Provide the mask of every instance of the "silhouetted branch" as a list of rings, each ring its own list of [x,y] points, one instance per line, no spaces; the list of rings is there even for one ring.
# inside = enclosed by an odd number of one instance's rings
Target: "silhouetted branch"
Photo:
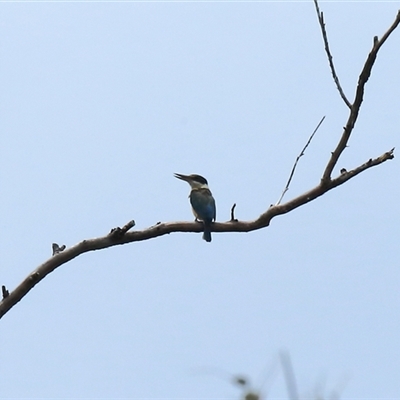
[[[115,237],[109,234],[98,238],[85,240],[53,256],[41,265],[34,271],[4,299],[0,303],[0,318],[4,315],[28,293],[34,286],[57,268],[78,256],[87,252],[124,244],[146,240],[177,232],[203,232],[203,226],[196,222],[164,222],[140,231],[127,232],[122,236]],[[321,196],[330,190],[341,185],[360,173],[372,167],[394,158],[393,149],[376,158],[368,160],[367,162],[352,170],[345,172],[336,178],[325,183],[321,182],[318,186],[303,194],[283,204],[274,206],[270,206],[268,210],[252,221],[238,221],[234,223],[230,221],[224,223],[216,222],[211,225],[212,232],[248,232],[260,229],[269,226],[271,220],[275,217],[289,212]]]
[[[347,98],[342,88],[334,66],[333,59],[332,55],[330,51],[329,44],[325,27],[324,17],[323,16],[323,12],[320,11],[317,0],[314,0],[314,2],[322,34],[324,42],[325,48],[329,63],[332,75],[333,78],[340,95],[347,106],[351,109],[352,105]]]
[[[383,44],[400,23],[400,11],[399,11],[394,22],[388,30],[379,41],[377,37],[374,38],[374,43],[372,49],[369,54],[359,77],[354,103],[351,107],[349,116],[340,140],[336,148],[333,152],[323,174],[322,179],[323,182],[328,182],[331,178],[332,171],[336,165],[339,158],[343,151],[346,147],[351,134],[356,122],[363,99],[365,85],[369,78],[379,50]]]
[[[276,204],[276,206],[280,204],[285,194],[289,189],[290,184],[292,179],[299,160],[304,154],[306,150],[310,144],[315,134],[321,125],[325,118],[325,115],[320,121],[315,129],[309,138],[306,144],[296,159],[288,180],[288,181],[284,189],[280,198]]]
[[[373,47],[366,61],[359,78],[355,98],[344,131],[338,144],[331,156],[326,167],[321,180],[317,186],[283,204],[272,205],[262,214],[254,220],[248,221],[237,221],[234,217],[234,205],[231,211],[231,220],[224,223],[216,222],[211,225],[211,232],[248,232],[267,227],[274,217],[287,213],[323,195],[329,191],[343,184],[365,170],[394,158],[394,148],[374,159],[370,159],[365,163],[351,170],[341,169],[341,174],[332,180],[331,176],[332,172],[337,163],[340,156],[346,146],[358,116],[364,93],[364,86],[368,80],[379,49],[394,30],[400,24],[400,10],[395,21],[381,39],[375,38]],[[0,319],[25,296],[35,285],[60,266],[87,252],[124,244],[146,240],[177,232],[203,232],[203,225],[196,222],[170,222],[160,223],[140,231],[128,231],[135,225],[134,221],[130,221],[122,228],[115,228],[107,235],[98,238],[85,240],[67,249],[63,246],[53,247],[53,256],[38,267],[13,290],[9,293],[3,285],[3,299],[0,303]],[[289,180],[289,185],[298,161],[297,159]],[[298,158],[299,159],[311,140],[314,133]]]
[[[237,219],[235,219],[234,212],[236,207],[236,203],[234,203],[231,209],[231,220],[229,221],[233,222],[237,222]]]

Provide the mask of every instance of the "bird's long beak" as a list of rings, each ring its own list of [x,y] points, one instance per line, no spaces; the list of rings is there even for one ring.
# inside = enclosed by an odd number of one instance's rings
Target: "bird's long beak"
[[[175,177],[184,181],[189,182],[191,181],[191,178],[189,176],[181,174],[175,173],[174,176]]]

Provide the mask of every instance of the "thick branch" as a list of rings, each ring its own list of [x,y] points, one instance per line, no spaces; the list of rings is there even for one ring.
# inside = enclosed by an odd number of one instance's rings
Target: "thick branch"
[[[177,232],[203,232],[202,224],[195,222],[175,222],[159,223],[145,230],[129,232],[127,231],[134,224],[131,220],[123,229],[127,232],[122,235],[114,235],[115,230],[103,237],[83,241],[74,246],[56,254],[33,271],[25,280],[0,301],[0,319],[15,305],[38,283],[57,268],[78,256],[90,251],[99,250],[118,245],[145,240],[162,236],[166,234]],[[268,210],[253,221],[230,221],[223,223],[213,223],[210,228],[214,232],[249,232],[269,226],[271,220],[275,217],[286,213],[313,200],[347,181],[367,169],[380,164],[394,157],[392,149],[376,159],[371,159],[362,165],[350,171],[343,173],[338,177],[325,184],[321,183],[309,191],[281,205],[271,206]]]

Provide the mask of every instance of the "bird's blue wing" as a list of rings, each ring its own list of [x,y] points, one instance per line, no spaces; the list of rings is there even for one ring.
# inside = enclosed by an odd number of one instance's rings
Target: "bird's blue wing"
[[[190,201],[193,208],[195,212],[199,218],[206,222],[210,222],[216,219],[216,208],[215,201],[211,194],[211,192],[207,189],[199,189],[197,190],[192,190],[190,197]]]

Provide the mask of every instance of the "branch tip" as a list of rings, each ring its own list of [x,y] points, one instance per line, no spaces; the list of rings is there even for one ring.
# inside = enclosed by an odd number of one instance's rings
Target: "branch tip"
[[[315,6],[322,35],[324,43],[326,53],[331,71],[332,76],[335,83],[338,91],[342,99],[349,109],[353,108],[351,104],[347,98],[341,86],[333,61],[333,57],[331,53],[325,25],[322,11],[320,11],[319,6],[317,0],[314,1]]]

